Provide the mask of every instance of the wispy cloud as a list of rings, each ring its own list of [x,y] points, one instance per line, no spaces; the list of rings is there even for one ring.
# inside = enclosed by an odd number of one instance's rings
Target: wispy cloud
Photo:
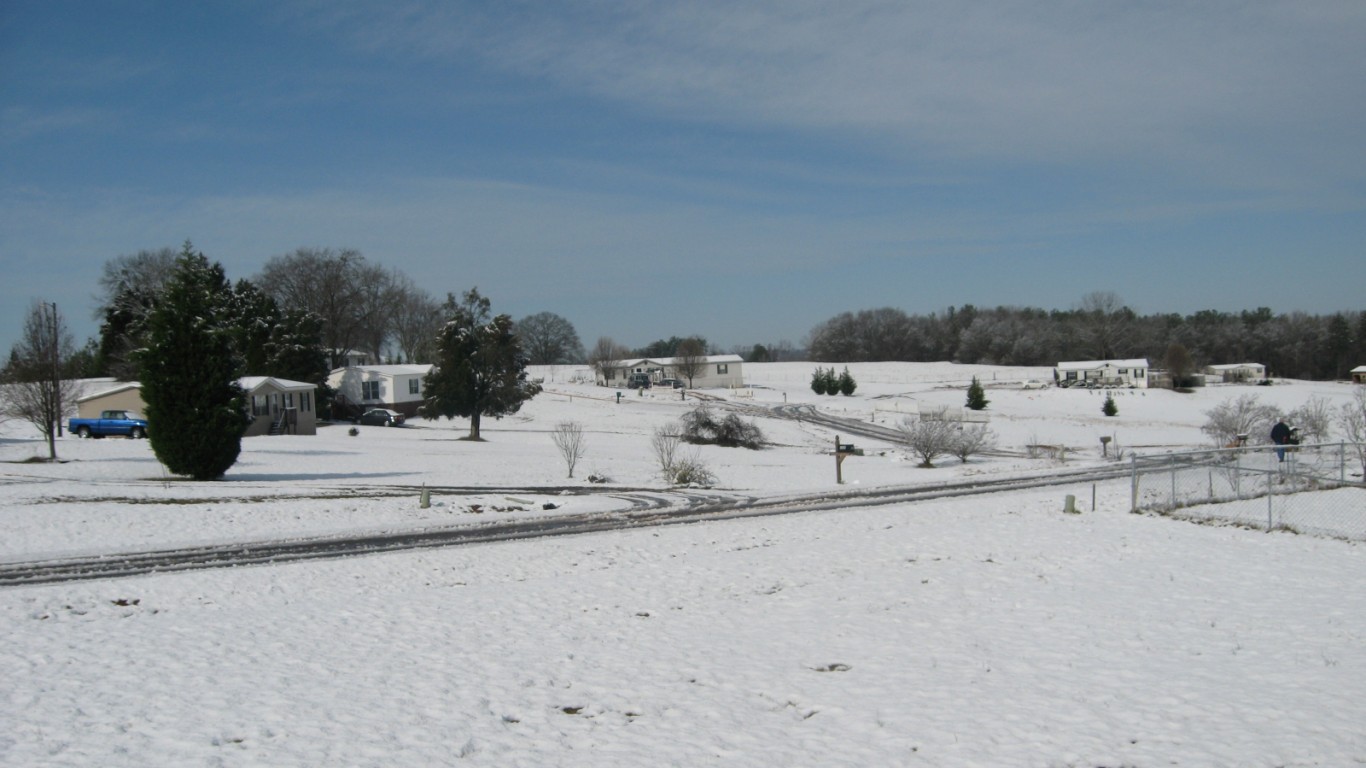
[[[1030,163],[1154,164],[1164,172],[1205,174],[1250,184],[1256,175],[1307,173],[1351,177],[1360,173],[1366,156],[1359,139],[1366,111],[1366,7],[1359,2],[1051,3],[808,2],[785,0],[744,4],[594,3],[466,5],[407,3],[399,12],[332,11],[328,22],[374,50],[409,51],[428,58],[476,57],[490,66],[674,118],[814,131],[881,145],[891,152],[931,159],[940,154]]]

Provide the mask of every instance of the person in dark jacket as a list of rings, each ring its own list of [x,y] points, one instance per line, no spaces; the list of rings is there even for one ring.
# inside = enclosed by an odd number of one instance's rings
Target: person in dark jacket
[[[1272,443],[1276,446],[1275,450],[1280,461],[1283,462],[1285,458],[1286,446],[1290,444],[1292,433],[1291,428],[1282,420],[1278,420],[1271,430],[1270,435]]]

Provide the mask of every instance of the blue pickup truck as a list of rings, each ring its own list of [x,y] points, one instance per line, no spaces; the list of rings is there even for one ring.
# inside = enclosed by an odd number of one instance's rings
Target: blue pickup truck
[[[146,437],[148,422],[136,414],[125,410],[105,410],[98,419],[73,418],[69,421],[68,428],[71,433],[83,438],[111,436],[125,436],[136,439]]]

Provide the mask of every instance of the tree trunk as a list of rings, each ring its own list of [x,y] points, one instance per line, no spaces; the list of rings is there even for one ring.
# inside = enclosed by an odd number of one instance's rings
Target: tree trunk
[[[470,417],[470,430],[468,439],[472,441],[476,441],[480,440],[480,412],[476,409]]]

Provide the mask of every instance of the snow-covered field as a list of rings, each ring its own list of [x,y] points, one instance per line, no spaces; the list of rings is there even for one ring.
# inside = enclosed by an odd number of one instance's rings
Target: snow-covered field
[[[140,766],[491,765],[1341,766],[1366,764],[1366,591],[1359,543],[1128,515],[1128,483],[1116,483],[1077,487],[344,559],[0,590],[0,765]],[[166,477],[145,441],[61,439],[59,464],[25,462],[47,450],[26,424],[0,424],[0,562],[219,542],[482,524],[487,520],[622,508],[612,489],[663,490],[649,443],[652,430],[693,406],[671,392],[622,395],[574,382],[572,369],[549,369],[544,393],[513,417],[485,424],[486,443],[462,442],[465,422],[416,422],[408,429],[324,427],[316,437],[250,438],[225,481],[199,484]],[[1290,411],[1314,395],[1345,402],[1348,384],[1291,382],[1271,387],[1122,392],[1117,418],[1103,417],[1098,393],[1020,389],[1019,381],[1050,378],[1049,370],[902,364],[850,365],[860,387],[854,398],[816,397],[807,386],[812,364],[746,365],[747,390],[712,393],[753,409],[806,402],[832,414],[891,426],[917,407],[961,405],[972,374],[987,384],[992,427],[1007,451],[1032,443],[1070,446],[1069,467],[1100,464],[1100,436],[1138,453],[1208,445],[1199,428],[1209,407],[1247,392]],[[757,416],[773,448],[698,450],[726,491],[757,496],[834,491],[833,431],[814,424]],[[845,435],[868,453],[844,462],[846,490],[1044,471],[1058,464],[1023,457],[944,461],[927,471],[886,443]],[[548,433],[563,419],[584,424],[588,450],[571,481]],[[1061,514],[1065,493],[1082,499],[1083,515]],[[430,509],[418,508],[418,487],[437,488]],[[561,487],[603,489],[603,495],[559,494]],[[590,472],[610,477],[607,487],[588,484]]]

